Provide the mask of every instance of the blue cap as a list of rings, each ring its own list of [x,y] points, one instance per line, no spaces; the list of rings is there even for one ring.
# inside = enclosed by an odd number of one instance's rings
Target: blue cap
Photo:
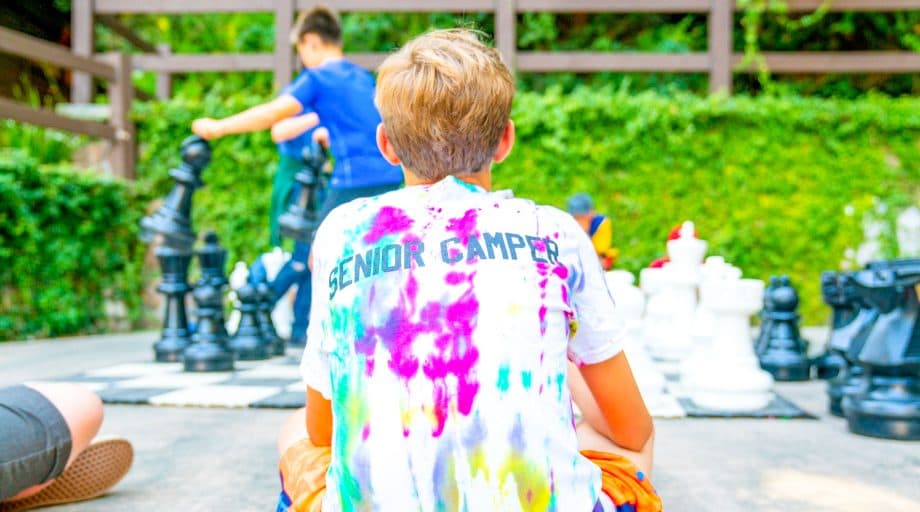
[[[567,201],[567,209],[570,214],[575,215],[582,215],[590,213],[594,208],[593,199],[586,193],[581,193],[571,196]]]

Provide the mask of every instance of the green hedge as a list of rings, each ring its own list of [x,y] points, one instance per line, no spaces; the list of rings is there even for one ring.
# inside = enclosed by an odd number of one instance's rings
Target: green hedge
[[[0,154],[0,292],[0,340],[50,336],[101,330],[105,327],[105,299],[125,302],[135,321],[140,309],[143,262],[142,248],[136,241],[136,227],[142,209],[134,199],[132,191],[122,182],[98,178],[94,174],[74,172],[64,168],[40,169],[32,158],[21,152],[2,150]]]
[[[495,186],[514,189],[516,194],[559,206],[575,191],[590,191],[600,210],[612,215],[623,267],[635,272],[665,252],[664,239],[670,227],[690,218],[696,222],[701,236],[710,242],[710,254],[721,254],[744,270],[747,276],[763,279],[774,273],[789,273],[800,288],[803,312],[810,323],[823,322],[827,313],[819,294],[818,277],[822,270],[839,268],[846,249],[862,242],[861,216],[879,200],[888,204],[892,213],[920,196],[920,99],[871,97],[859,101],[730,97],[699,98],[688,94],[665,96],[649,93],[629,95],[611,89],[579,89],[567,94],[558,89],[517,95],[514,114],[519,140],[510,158],[496,169]],[[217,229],[230,248],[232,258],[250,258],[267,247],[266,218],[271,175],[276,161],[274,148],[265,134],[229,137],[214,143],[214,161],[203,176],[208,185],[195,198],[196,227]],[[232,95],[225,99],[183,100],[144,106],[137,117],[144,148],[140,174],[157,195],[168,191],[167,169],[179,159],[176,150],[192,119],[200,115],[223,116],[260,100]],[[849,204],[854,214],[843,214]]]
[[[590,191],[601,210],[613,217],[622,266],[635,272],[663,253],[667,229],[689,218],[697,222],[699,234],[710,242],[710,254],[722,254],[751,277],[763,279],[774,273],[789,273],[799,287],[807,323],[824,322],[827,312],[819,295],[818,276],[822,270],[840,268],[846,249],[862,242],[862,217],[880,202],[887,204],[889,217],[920,195],[920,99],[870,97],[857,101],[731,97],[700,98],[687,94],[665,96],[649,93],[634,96],[609,89],[577,89],[569,94],[553,88],[544,93],[519,93],[514,113],[519,139],[510,159],[495,169],[495,187],[514,189],[517,195],[560,206],[575,191]],[[39,170],[33,161],[2,153],[0,170],[0,339],[82,332],[101,326],[104,293],[128,303],[133,318],[140,318],[141,284],[156,272],[142,266],[143,245],[136,240],[136,226],[151,197],[163,197],[172,184],[167,171],[179,162],[178,148],[193,118],[203,115],[222,117],[256,103],[264,98],[214,94],[200,100],[182,99],[136,106],[141,149],[138,184],[134,187],[60,170]],[[194,221],[196,230],[215,229],[230,250],[230,261],[252,258],[267,247],[266,217],[276,153],[266,133],[224,138],[214,143],[214,161],[202,176],[207,185],[195,196]]]

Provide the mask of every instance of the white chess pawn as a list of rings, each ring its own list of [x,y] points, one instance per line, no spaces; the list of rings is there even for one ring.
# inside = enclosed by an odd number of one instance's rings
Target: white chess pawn
[[[751,279],[724,279],[705,283],[701,291],[703,298],[713,315],[712,341],[705,352],[694,358],[692,367],[686,367],[682,377],[682,383],[691,400],[699,406],[716,410],[749,411],[761,409],[768,405],[772,397],[773,380],[771,375],[760,368],[753,350],[750,326],[750,317],[762,308],[764,285],[762,281]]]
[[[708,282],[728,279],[732,279],[736,280],[742,278],[742,273],[740,269],[726,262],[722,256],[708,256],[701,269],[701,276],[700,285],[701,289]],[[695,345],[699,346],[709,342],[712,334],[712,314],[705,301],[701,300],[695,312],[692,333]]]
[[[293,315],[293,294],[287,293],[277,301],[271,315],[273,323],[279,336],[285,339],[290,338]],[[267,278],[269,282],[273,281],[277,276],[284,264],[291,258],[291,254],[282,250],[280,247],[274,247],[271,251],[261,255],[260,259],[265,270]]]
[[[662,402],[665,391],[666,379],[656,368],[647,351],[641,336],[642,326],[642,317],[645,306],[645,296],[641,290],[632,284],[636,279],[630,272],[621,270],[608,271],[605,276],[608,288],[616,304],[614,316],[628,329],[624,342],[624,349],[644,400],[649,408],[653,409]]]
[[[238,309],[239,302],[236,291],[248,282],[249,274],[248,266],[242,261],[237,261],[229,276],[230,291],[228,295],[228,299],[234,308],[228,317],[225,323],[226,328],[229,333],[235,332],[240,320],[240,313]]]

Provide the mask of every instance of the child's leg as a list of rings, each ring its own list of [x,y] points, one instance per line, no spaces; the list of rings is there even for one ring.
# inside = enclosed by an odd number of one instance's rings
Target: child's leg
[[[278,437],[277,446],[279,455],[284,455],[287,449],[303,439],[307,439],[306,420],[306,408],[300,408],[285,420]]]
[[[608,429],[602,413],[583,378],[575,365],[569,363],[568,380],[573,401],[581,411],[584,419],[577,427],[576,432],[578,437],[580,449],[616,454],[627,458],[646,474],[650,475],[652,470],[654,435],[648,440],[646,447],[640,452],[635,452],[621,447],[612,442],[606,433]]]
[[[327,447],[315,447],[309,440],[306,428],[306,409],[302,408],[293,413],[283,424],[277,440],[277,446],[281,456],[280,467],[282,490],[278,508],[279,511],[300,512],[319,512],[322,507],[322,502],[326,491],[325,476],[331,461],[331,449]]]
[[[66,463],[65,468],[70,465],[89,444],[98,432],[103,420],[103,413],[102,402],[96,395],[84,388],[72,384],[52,383],[40,383],[27,386],[39,393],[53,405],[63,418],[69,430],[71,442],[70,453]],[[34,495],[49,485],[52,480],[28,488],[22,491],[11,499],[19,499]]]

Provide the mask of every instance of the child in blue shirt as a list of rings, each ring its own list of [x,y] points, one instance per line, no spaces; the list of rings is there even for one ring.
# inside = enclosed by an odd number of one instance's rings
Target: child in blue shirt
[[[376,130],[381,118],[373,103],[376,82],[369,72],[343,58],[340,20],[334,12],[325,7],[315,7],[299,17],[291,33],[292,41],[305,68],[274,100],[223,119],[204,118],[193,121],[192,131],[206,139],[272,128],[272,138],[278,145],[280,160],[273,187],[270,229],[273,245],[278,243],[277,217],[282,213],[293,194],[294,176],[300,167],[302,150],[312,137],[321,139],[330,149],[335,161],[329,188],[319,213],[321,219],[335,207],[357,198],[372,196],[399,188],[403,178],[399,167],[389,164],[380,154],[376,144]],[[303,345],[310,310],[311,282],[307,263],[309,244],[297,242],[292,257],[272,283],[277,298],[281,297],[293,283],[298,285],[291,341],[291,345]],[[324,129],[311,135],[308,131],[321,123]],[[263,271],[254,267],[254,274]]]

